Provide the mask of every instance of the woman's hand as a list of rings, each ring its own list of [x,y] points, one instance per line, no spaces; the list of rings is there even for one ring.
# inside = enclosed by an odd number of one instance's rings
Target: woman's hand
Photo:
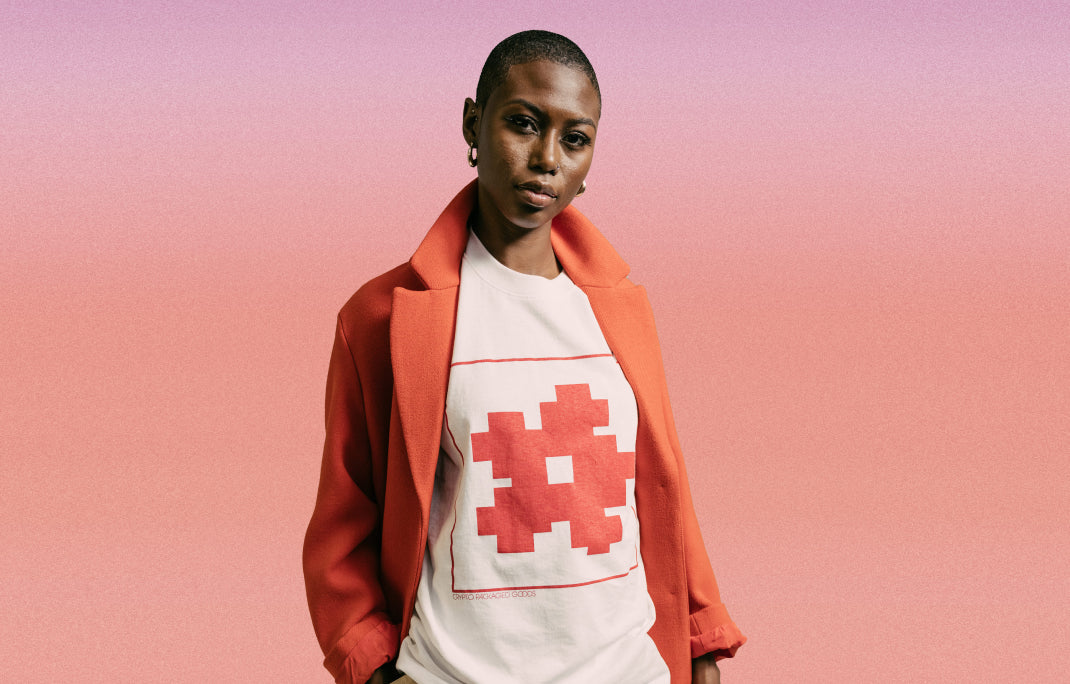
[[[705,655],[692,659],[692,684],[720,684],[720,678],[719,669],[712,655]]]
[[[368,680],[367,684],[389,684],[393,681],[393,684],[415,684],[415,681],[407,675],[403,675],[398,679],[390,679],[397,676],[397,672],[394,668],[392,663],[389,663],[376,670],[371,679]]]

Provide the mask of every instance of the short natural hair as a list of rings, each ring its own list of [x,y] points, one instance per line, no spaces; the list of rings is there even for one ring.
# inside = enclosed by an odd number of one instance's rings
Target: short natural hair
[[[496,45],[489,54],[480,75],[476,92],[476,103],[481,106],[485,105],[491,93],[504,82],[510,68],[514,65],[545,60],[580,70],[586,75],[597,93],[601,103],[601,97],[597,79],[593,67],[584,53],[573,41],[559,34],[541,30],[528,30],[511,35]]]

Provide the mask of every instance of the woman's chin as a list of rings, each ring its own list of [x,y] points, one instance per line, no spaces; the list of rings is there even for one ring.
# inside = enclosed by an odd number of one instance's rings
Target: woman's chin
[[[520,211],[506,218],[516,227],[526,230],[534,230],[547,225],[557,216],[564,207],[559,206],[555,203],[545,207],[531,207],[523,206]]]

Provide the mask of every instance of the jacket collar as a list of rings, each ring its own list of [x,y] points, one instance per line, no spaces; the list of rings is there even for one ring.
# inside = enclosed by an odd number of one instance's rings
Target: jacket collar
[[[628,275],[630,269],[605,238],[581,212],[570,205],[554,219],[551,228],[551,241],[554,252],[568,276],[580,287],[614,287]],[[410,265],[427,288],[433,290],[458,287],[460,280],[460,265],[468,238],[467,221],[476,203],[478,181],[472,180],[449,204],[430,229],[410,260]]]

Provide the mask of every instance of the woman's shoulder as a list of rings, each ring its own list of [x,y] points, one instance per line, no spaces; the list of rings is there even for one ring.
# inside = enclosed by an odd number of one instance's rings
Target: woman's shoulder
[[[406,262],[368,281],[353,294],[341,308],[338,314],[338,323],[347,340],[356,347],[368,349],[385,348],[389,337],[389,326],[393,295],[395,288],[414,289],[424,289],[423,284],[411,267],[410,263]]]

